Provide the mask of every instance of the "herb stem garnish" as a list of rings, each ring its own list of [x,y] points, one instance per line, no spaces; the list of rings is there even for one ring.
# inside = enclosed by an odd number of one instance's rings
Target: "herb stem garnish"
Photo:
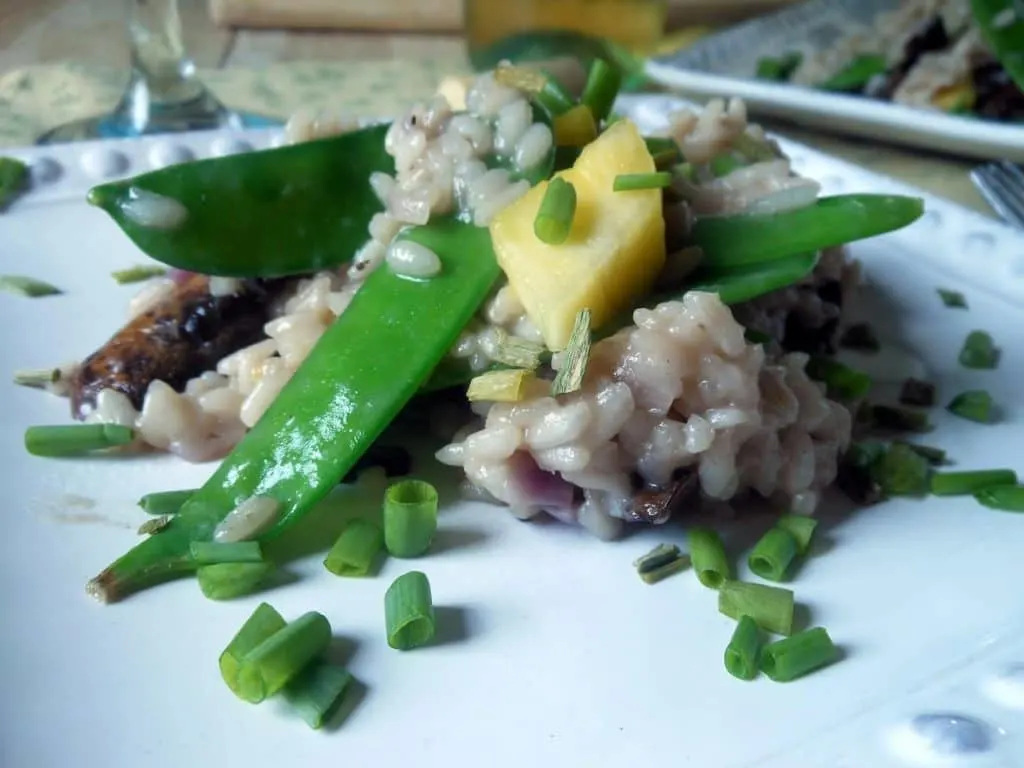
[[[809,629],[786,638],[764,646],[761,653],[761,670],[775,682],[788,682],[809,673],[830,663],[837,658],[838,652],[826,630],[820,627]]]
[[[755,545],[748,558],[748,565],[752,572],[764,579],[777,582],[783,580],[787,570],[799,551],[799,545],[796,539],[787,529],[780,527],[773,527],[767,531]]]
[[[122,285],[140,282],[156,277],[162,276],[167,274],[167,269],[164,267],[149,265],[138,265],[124,269],[112,272],[111,275],[117,284]]]
[[[690,563],[690,558],[683,554],[677,545],[660,544],[646,554],[635,560],[633,564],[641,578],[646,584],[654,584],[685,569]]]
[[[655,189],[661,189],[671,186],[672,174],[666,171],[646,173],[618,174],[613,181],[613,191],[618,192],[650,190]]]
[[[47,282],[29,277],[17,275],[0,275],[0,290],[30,298],[36,298],[62,294],[62,290]]]
[[[1012,486],[1017,484],[1017,476],[1015,471],[1008,469],[995,469],[973,471],[933,473],[931,477],[931,493],[938,496],[970,495],[990,487],[1008,485]]]
[[[437,528],[438,493],[430,483],[417,480],[403,480],[391,485],[385,493],[383,512],[384,542],[389,553],[394,557],[409,558],[423,555],[429,547]]]
[[[730,568],[722,541],[716,532],[708,528],[696,527],[690,529],[688,536],[690,551],[690,558],[696,575],[701,584],[712,589],[719,589],[723,583],[730,578]]]
[[[552,395],[559,395],[571,393],[581,389],[589,361],[591,345],[591,313],[589,309],[582,309],[577,314],[571,334],[565,350],[561,366],[552,384],[551,391]]]
[[[757,676],[761,642],[759,626],[749,615],[743,615],[739,619],[731,639],[724,653],[724,663],[728,672],[735,677],[742,680],[752,680]]]
[[[538,239],[549,245],[559,245],[566,240],[571,230],[577,202],[576,191],[572,184],[559,177],[555,177],[549,182],[534,221],[534,232]]]
[[[259,703],[279,691],[327,648],[331,639],[331,627],[326,617],[316,612],[309,612],[279,630],[244,655],[238,670],[236,692],[243,699],[252,703]]]
[[[388,645],[397,650],[407,650],[424,645],[432,639],[435,633],[435,618],[429,581],[423,572],[411,571],[396,578],[387,591],[385,597],[385,620]]]
[[[738,621],[744,615],[750,616],[761,628],[777,634],[788,635],[792,632],[794,606],[794,594],[791,590],[779,587],[731,580],[726,580],[719,589],[719,612]]]
[[[591,65],[581,99],[582,104],[588,106],[598,122],[605,120],[611,112],[612,106],[618,94],[622,79],[619,71],[600,58],[595,58]]]
[[[353,577],[367,575],[384,546],[384,537],[380,528],[372,522],[356,518],[347,524],[328,553],[324,561],[325,568],[335,575]]]
[[[223,680],[233,692],[240,696],[238,678],[243,659],[254,649],[286,626],[285,620],[273,607],[266,603],[261,603],[254,611],[239,630],[219,657],[219,666]]]
[[[984,506],[1001,511],[1018,512],[1024,512],[1024,485],[1006,485],[1004,486],[993,486],[978,491],[974,494],[977,501]]]
[[[984,424],[991,424],[995,419],[995,411],[994,402],[990,394],[985,390],[969,390],[956,395],[946,408],[949,412],[964,419]]]
[[[96,423],[98,424],[84,424],[28,427],[24,435],[24,444],[30,454],[43,457],[57,457],[78,455],[128,444],[135,438],[134,430],[126,426]]]

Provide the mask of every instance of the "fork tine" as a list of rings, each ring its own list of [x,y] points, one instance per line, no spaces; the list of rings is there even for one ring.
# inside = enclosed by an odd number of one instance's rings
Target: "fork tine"
[[[1018,184],[1024,187],[1024,170],[1021,166],[1006,160],[1002,160],[997,164],[1001,171]]]
[[[1003,220],[1024,229],[1024,202],[1014,204],[1012,192],[1007,192],[1001,175],[997,166],[992,163],[977,167],[969,175],[981,194]]]
[[[1020,226],[1024,227],[1024,173],[1018,174],[1017,168],[1008,163],[1004,165],[999,165],[992,176],[992,180],[1000,191],[1007,206],[1014,214]]]

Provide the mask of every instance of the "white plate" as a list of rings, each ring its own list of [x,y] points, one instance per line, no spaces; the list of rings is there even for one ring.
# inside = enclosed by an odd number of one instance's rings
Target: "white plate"
[[[794,684],[742,683],[726,675],[721,660],[733,623],[717,613],[715,596],[687,573],[651,587],[637,579],[630,562],[659,541],[684,541],[682,526],[672,525],[607,545],[565,526],[520,523],[493,507],[444,499],[439,552],[413,562],[388,561],[378,578],[342,581],[323,571],[318,553],[294,564],[297,581],[265,595],[228,603],[207,602],[190,579],[176,582],[104,607],[85,597],[84,583],[137,540],[133,529],[145,518],[133,503],[146,491],[195,486],[211,471],[167,457],[58,461],[29,457],[20,444],[25,426],[67,420],[67,403],[4,383],[0,453],[6,490],[0,544],[3,625],[0,638],[0,765],[10,768],[82,765],[112,768],[211,766],[593,766],[659,765],[896,767],[914,763],[1003,767],[1024,765],[1024,518],[979,507],[967,499],[898,500],[842,518],[826,509],[821,546],[792,583],[800,601],[846,651],[842,662]],[[943,400],[971,385],[990,388],[1004,410],[999,426],[972,426],[937,410],[930,442],[948,448],[963,468],[1010,465],[1024,471],[1019,331],[1024,313],[1024,236],[955,206],[929,197],[930,214],[905,232],[854,247],[877,289],[866,294],[867,311],[885,334],[906,346],[940,385]],[[32,300],[0,294],[5,383],[15,370],[82,357],[120,324],[132,287],[116,287],[108,273],[139,261],[140,255],[103,214],[84,205],[80,197],[105,167],[114,175],[139,172],[184,150],[201,157],[232,138],[263,147],[271,133],[232,137],[206,134],[128,142],[19,150],[42,176],[61,170],[0,218],[1,271],[47,279],[67,290],[61,297]],[[289,619],[311,609],[326,613],[365,692],[338,732],[312,732],[276,701],[253,707],[237,701],[218,677],[217,655],[260,599],[267,599]],[[392,578],[414,566],[429,574],[442,618],[443,643],[404,654],[388,649],[383,636],[383,593]],[[800,170],[823,180],[828,192],[908,189],[801,146],[786,145]],[[988,329],[1005,351],[998,372],[967,372],[955,363],[959,343],[972,328]],[[650,129],[674,103],[658,98],[627,100],[622,106]],[[934,286],[958,287],[972,304],[968,312],[942,308]],[[376,501],[379,489],[360,487],[339,495],[334,511]],[[731,528],[733,546],[751,533]],[[444,478],[426,464],[417,473]]]
[[[1024,162],[1024,125],[961,117],[858,96],[835,94],[804,87],[754,79],[758,59],[795,50],[807,52],[828,47],[855,27],[866,26],[877,13],[893,7],[900,0],[814,0],[750,21],[708,37],[676,53],[654,59],[647,63],[647,72],[655,81],[693,97],[741,96],[757,112],[832,131],[984,159],[1004,158]]]

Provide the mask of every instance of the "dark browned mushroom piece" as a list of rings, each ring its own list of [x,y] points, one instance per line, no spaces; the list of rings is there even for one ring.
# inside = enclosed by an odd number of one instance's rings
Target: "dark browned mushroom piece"
[[[688,469],[679,473],[678,477],[674,479],[671,487],[663,491],[641,490],[635,493],[630,511],[630,522],[644,523],[657,525],[664,523],[675,513],[681,510],[695,498],[699,483],[696,473]]]

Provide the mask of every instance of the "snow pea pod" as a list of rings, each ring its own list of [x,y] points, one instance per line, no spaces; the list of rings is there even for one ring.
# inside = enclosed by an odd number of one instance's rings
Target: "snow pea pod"
[[[971,8],[973,16],[981,31],[984,39],[988,43],[996,57],[1019,88],[1024,89],[1024,10],[1012,0],[971,0]]]
[[[345,476],[368,448],[422,386],[486,298],[499,274],[488,230],[452,221],[442,221],[408,231],[405,236],[434,250],[443,264],[442,273],[426,281],[397,276],[385,265],[372,274],[341,316],[333,323],[262,418],[163,530],[135,547],[90,582],[87,590],[102,601],[111,601],[149,585],[195,569],[190,552],[191,541],[209,541],[218,523],[245,498],[268,496],[280,501],[281,516],[259,539],[270,539],[296,523]]]
[[[347,261],[366,240],[369,221],[382,207],[367,180],[373,171],[394,173],[393,159],[384,151],[385,124],[329,138],[291,146],[175,165],[128,179],[96,186],[88,194],[88,202],[105,210],[136,245],[157,261],[188,271],[236,277],[277,277],[332,267]]]
[[[812,252],[879,235],[907,226],[923,214],[924,206],[921,198],[892,195],[853,194],[820,198],[814,205],[794,210],[771,214],[751,214],[703,218],[696,222],[691,233],[694,244],[699,245],[704,251],[703,267],[717,271],[727,270],[799,254]]]

